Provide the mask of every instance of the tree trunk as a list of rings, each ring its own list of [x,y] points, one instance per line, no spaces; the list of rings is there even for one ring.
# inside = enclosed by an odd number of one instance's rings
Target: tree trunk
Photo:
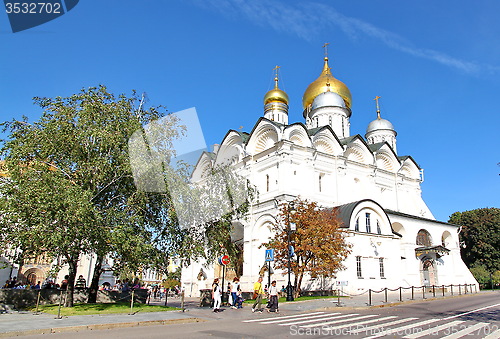
[[[73,307],[74,305],[74,285],[76,278],[78,259],[69,259],[68,262],[69,269],[68,274],[68,281],[66,293],[66,298],[65,307]]]
[[[97,295],[99,287],[99,279],[102,272],[102,266],[103,258],[101,255],[97,255],[96,262],[95,264],[91,282],[89,286],[89,294],[87,303],[96,303],[97,301]]]

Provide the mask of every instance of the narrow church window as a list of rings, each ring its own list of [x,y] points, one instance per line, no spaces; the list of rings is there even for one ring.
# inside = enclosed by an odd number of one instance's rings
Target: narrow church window
[[[319,188],[319,192],[322,192],[322,176],[320,173],[318,180]]]
[[[376,222],[377,226],[377,233],[380,234],[382,233],[381,230],[379,221],[377,219],[377,224]]]
[[[384,258],[379,258],[380,275],[380,278],[385,278],[384,263]]]
[[[266,175],[266,191],[269,192],[270,184],[269,175]]]
[[[356,260],[357,276],[358,278],[362,278],[361,260],[361,256],[356,256]]]
[[[356,219],[355,227],[355,231],[359,232],[359,218]]]
[[[367,233],[371,233],[371,228],[370,213],[367,213],[365,214],[366,218],[366,231]]]
[[[317,116],[315,120],[316,120],[316,127],[319,127],[319,119]]]
[[[332,126],[332,118],[330,115],[329,120],[329,125]]]

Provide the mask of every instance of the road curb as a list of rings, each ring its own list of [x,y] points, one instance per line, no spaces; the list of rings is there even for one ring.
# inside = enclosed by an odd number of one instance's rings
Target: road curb
[[[99,330],[145,326],[153,326],[177,324],[192,323],[203,322],[207,320],[199,318],[177,318],[179,319],[156,320],[147,321],[129,322],[102,324],[98,324],[74,326],[57,327],[53,328],[15,331],[0,333],[0,338],[21,336],[42,334],[57,333],[74,332]]]

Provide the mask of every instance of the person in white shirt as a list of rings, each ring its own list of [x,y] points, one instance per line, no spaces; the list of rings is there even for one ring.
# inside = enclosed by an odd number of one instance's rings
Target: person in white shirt
[[[271,285],[269,289],[270,307],[268,310],[268,312],[274,312],[279,313],[278,308],[278,290],[276,286],[276,281],[272,281]]]
[[[237,301],[238,297],[237,296],[238,292],[240,289],[240,284],[238,276],[233,279],[233,281],[231,284],[231,289],[232,303],[231,308],[236,309],[237,307]]]

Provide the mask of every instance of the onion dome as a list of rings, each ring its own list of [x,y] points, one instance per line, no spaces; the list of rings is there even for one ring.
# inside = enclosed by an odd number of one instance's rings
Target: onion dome
[[[366,133],[367,134],[373,131],[378,130],[386,130],[395,131],[394,127],[393,127],[392,123],[387,120],[380,117],[380,112],[377,119],[371,122],[370,123],[367,128]]]
[[[283,90],[279,89],[278,84],[278,78],[277,76],[274,78],[275,82],[275,86],[273,90],[268,91],[264,97],[264,105],[267,105],[268,103],[275,102],[280,102],[285,104],[288,105],[289,99],[287,94]]]
[[[319,94],[315,99],[314,98],[312,105],[311,110],[314,110],[318,108],[325,107],[341,107],[346,108],[345,103],[341,96],[336,93],[330,91]]]
[[[322,93],[330,91],[338,94],[342,98],[345,103],[345,107],[351,109],[352,97],[350,91],[344,83],[337,79],[332,75],[331,70],[328,64],[328,57],[325,57],[323,70],[319,77],[315,81],[310,84],[304,93],[302,101],[304,109],[311,105],[316,97]]]

